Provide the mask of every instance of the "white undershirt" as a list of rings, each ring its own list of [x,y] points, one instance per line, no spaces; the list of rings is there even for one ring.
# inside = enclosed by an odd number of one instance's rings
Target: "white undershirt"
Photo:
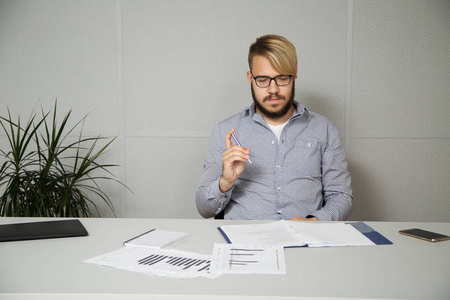
[[[279,125],[273,125],[267,124],[276,136],[278,140],[278,142],[280,141],[280,137],[283,129],[285,127],[289,120],[284,123]]]

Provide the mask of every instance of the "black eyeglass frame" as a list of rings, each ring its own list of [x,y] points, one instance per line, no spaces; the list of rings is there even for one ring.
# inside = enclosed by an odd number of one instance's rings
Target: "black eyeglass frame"
[[[294,75],[279,75],[272,78],[273,77],[265,76],[259,76],[255,77],[252,72],[251,70],[250,72],[251,74],[253,79],[255,80],[255,83],[258,87],[263,88],[269,87],[271,85],[272,79],[277,85],[278,86],[287,86],[291,83],[292,77]],[[287,84],[279,85],[276,79],[280,77],[284,77],[287,76],[289,77],[289,81]],[[269,84],[266,86],[262,86],[258,85],[257,80],[257,79],[262,78],[270,79]]]

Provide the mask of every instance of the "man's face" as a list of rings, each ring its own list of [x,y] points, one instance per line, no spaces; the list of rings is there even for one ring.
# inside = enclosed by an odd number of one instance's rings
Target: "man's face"
[[[283,122],[287,121],[286,117],[289,118],[292,114],[294,109],[293,104],[295,89],[295,82],[293,77],[291,83],[286,86],[278,86],[273,79],[268,87],[262,88],[258,87],[255,83],[250,72],[247,72],[247,76],[250,84],[251,84],[252,94],[257,112],[261,114],[266,120],[276,124],[280,120]],[[254,77],[263,76],[267,76],[273,78],[279,75],[284,75],[286,74],[281,74],[274,70],[269,60],[262,56],[258,55],[253,57],[252,64],[252,72]]]

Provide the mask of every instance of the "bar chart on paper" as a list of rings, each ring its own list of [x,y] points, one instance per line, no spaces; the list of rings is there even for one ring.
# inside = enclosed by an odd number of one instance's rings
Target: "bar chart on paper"
[[[164,269],[179,270],[179,271],[184,270],[190,269],[199,272],[204,271],[208,271],[210,266],[210,260],[193,258],[181,256],[166,255],[156,254],[151,255],[140,259],[137,263],[144,266],[152,266],[159,267]]]
[[[105,266],[114,267],[131,271],[140,272],[152,275],[180,278],[190,278],[201,277],[216,278],[218,274],[214,275],[209,273],[211,255],[207,255],[170,249],[155,249],[132,247],[124,247],[124,248],[87,260],[84,262]]]

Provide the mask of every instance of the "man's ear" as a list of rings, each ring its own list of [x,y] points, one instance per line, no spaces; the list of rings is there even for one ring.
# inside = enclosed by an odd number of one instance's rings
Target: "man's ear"
[[[250,71],[247,71],[247,78],[250,84],[252,83],[252,75]]]

